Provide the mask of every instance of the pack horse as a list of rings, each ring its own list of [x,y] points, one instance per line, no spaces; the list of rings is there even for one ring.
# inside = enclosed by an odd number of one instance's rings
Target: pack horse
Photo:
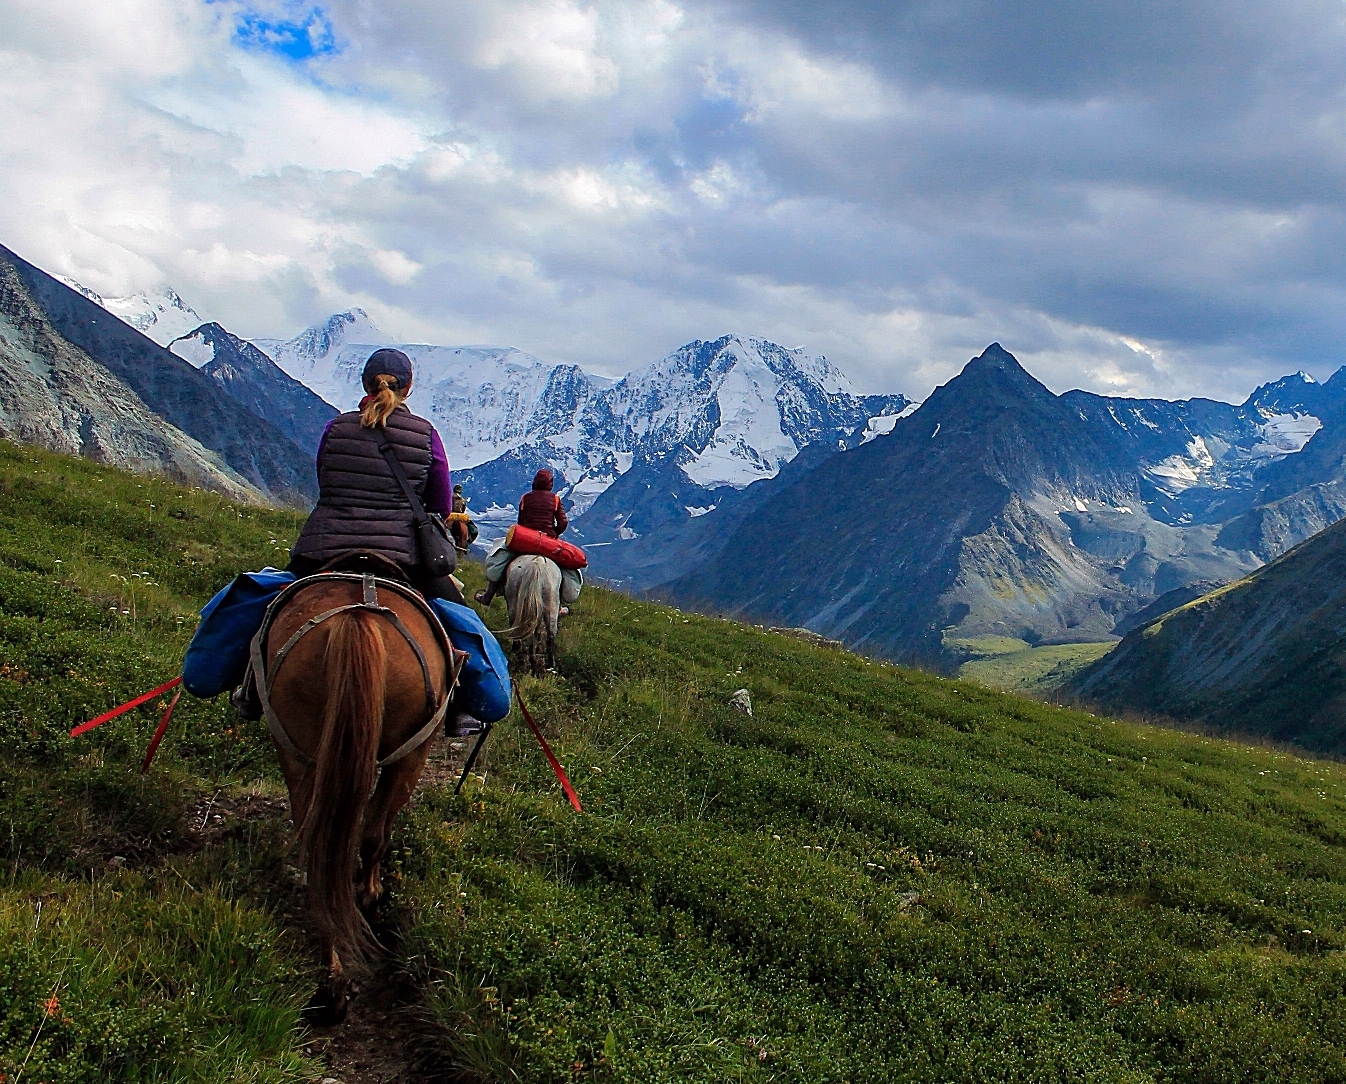
[[[276,597],[252,646],[252,674],[290,793],[292,816],[302,848],[310,913],[321,939],[326,976],[309,1006],[310,1017],[323,1024],[338,1024],[346,1015],[352,987],[347,971],[362,965],[375,945],[367,917],[382,893],[380,867],[389,845],[394,818],[410,798],[422,774],[435,732],[445,717],[465,655],[456,651],[423,599],[404,584],[366,574],[335,574],[299,581]]]

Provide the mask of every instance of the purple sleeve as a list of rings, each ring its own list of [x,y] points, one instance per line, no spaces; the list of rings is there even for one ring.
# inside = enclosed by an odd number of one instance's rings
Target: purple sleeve
[[[423,503],[427,511],[447,517],[451,513],[452,501],[452,489],[450,469],[446,453],[437,430],[432,429],[431,434],[432,461],[430,466],[423,498]]]
[[[325,426],[320,438],[315,457],[315,463],[320,464],[323,456],[326,441],[332,427],[337,419],[337,417],[333,417]]]

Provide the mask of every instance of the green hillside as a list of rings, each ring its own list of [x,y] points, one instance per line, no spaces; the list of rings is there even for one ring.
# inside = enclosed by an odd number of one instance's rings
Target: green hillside
[[[560,675],[522,686],[586,803],[583,816],[568,808],[530,736],[512,719],[499,728],[480,778],[461,797],[427,786],[398,833],[390,921],[401,929],[397,961],[419,989],[417,1054],[462,1079],[512,1081],[1337,1081],[1346,1078],[1346,769],[1267,750],[1106,720],[822,649],[759,630],[589,590],[562,633]],[[146,709],[72,741],[67,727],[174,674],[196,607],[234,570],[279,560],[298,521],[75,461],[0,444],[0,1072],[9,1080],[321,1080],[296,1020],[314,981],[264,725],[238,725],[222,703],[188,702],[148,777],[134,771],[158,714]],[[751,690],[753,717],[726,705],[736,688]]]
[[[1346,521],[1340,521],[1314,535],[1250,575],[1172,609],[1131,630],[1112,652],[1066,679],[1062,690],[1084,702],[1197,722],[1212,730],[1255,735],[1338,757],[1346,753]]]

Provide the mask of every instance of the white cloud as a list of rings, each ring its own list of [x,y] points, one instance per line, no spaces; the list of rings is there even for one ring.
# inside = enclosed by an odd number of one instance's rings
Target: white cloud
[[[865,389],[924,394],[997,338],[1053,388],[1234,397],[1285,369],[1325,367],[1345,329],[1340,108],[1346,61],[1327,49],[1297,84],[1283,36],[1262,62],[1279,77],[1243,90],[1248,108],[1188,109],[1182,83],[1052,93],[1034,85],[1001,91],[970,68],[942,81],[937,54],[888,63],[906,44],[892,39],[850,49],[730,5],[659,0],[401,0],[397,5],[337,0],[325,5],[339,49],[299,63],[236,41],[237,0],[0,0],[1,241],[38,263],[113,296],[168,283],[242,335],[286,335],[336,309],[361,304],[385,327],[423,340],[503,342],[614,374],[689,340],[735,331],[806,344],[843,365]],[[312,6],[267,0],[271,16],[310,17]]]
[[[514,68],[523,84],[538,98],[584,98],[611,94],[617,85],[618,67],[600,48],[598,11],[594,8],[559,0],[538,0],[534,2],[492,5],[488,19],[489,28],[476,47],[475,60],[484,68]]]
[[[305,80],[284,63],[274,58],[235,53],[226,72],[196,71],[147,89],[147,102],[178,118],[221,136],[229,166],[247,176],[295,168],[318,171],[343,169],[367,174],[390,164],[405,164],[429,145],[426,121],[396,113],[351,94]]]
[[[399,285],[404,285],[410,282],[421,269],[422,265],[395,250],[379,249],[369,253],[370,261],[375,267],[389,282]]]

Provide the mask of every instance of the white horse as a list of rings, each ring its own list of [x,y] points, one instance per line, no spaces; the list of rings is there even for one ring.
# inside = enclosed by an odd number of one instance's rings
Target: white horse
[[[552,560],[538,555],[522,555],[513,559],[508,568],[505,586],[505,594],[510,623],[507,635],[520,646],[534,676],[540,676],[546,669],[555,667],[555,642],[561,605],[562,571]]]

